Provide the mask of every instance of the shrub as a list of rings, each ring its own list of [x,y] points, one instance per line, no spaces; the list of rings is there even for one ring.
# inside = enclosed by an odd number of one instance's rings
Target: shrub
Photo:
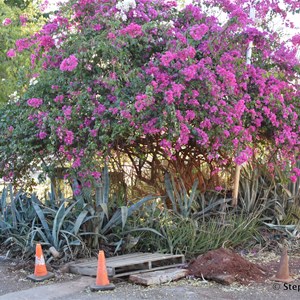
[[[254,4],[260,24],[257,28],[248,15],[251,1],[240,1],[236,4],[225,1],[205,1],[201,5],[191,4],[178,11],[175,2],[159,0],[121,1],[76,1],[70,0],[61,6],[55,17],[30,39],[20,40],[16,43],[16,51],[31,50],[33,66],[42,65],[35,83],[30,85],[21,100],[4,108],[12,112],[4,114],[4,120],[1,124],[0,148],[1,174],[9,180],[16,179],[24,174],[29,167],[43,168],[46,173],[58,162],[68,167],[82,180],[89,182],[96,173],[98,164],[108,160],[113,150],[117,150],[140,157],[149,153],[163,158],[176,160],[186,156],[190,160],[199,158],[209,164],[212,173],[216,173],[233,162],[241,164],[262,152],[272,171],[275,162],[291,172],[293,181],[300,171],[293,167],[299,154],[298,143],[299,84],[296,79],[299,74],[299,63],[295,52],[300,39],[296,35],[287,42],[281,41],[276,30],[270,29],[269,21],[277,16],[286,18],[286,11],[295,12],[297,8],[291,1],[285,0],[285,12],[269,0]],[[254,43],[252,65],[246,63],[245,55],[250,42]],[[225,14],[226,23],[217,19],[211,7],[216,7]]]

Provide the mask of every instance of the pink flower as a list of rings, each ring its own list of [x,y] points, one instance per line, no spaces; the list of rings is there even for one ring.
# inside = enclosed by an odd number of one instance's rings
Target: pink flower
[[[223,190],[222,186],[216,186],[215,189],[215,191],[219,191],[219,192]]]
[[[16,56],[16,53],[14,49],[9,49],[6,54],[7,54],[7,56],[11,58]]]
[[[98,132],[98,129],[93,129],[89,131],[91,132],[90,133],[92,137],[96,137]]]
[[[246,162],[250,159],[253,153],[253,150],[251,148],[247,147],[246,148],[246,149],[242,151],[241,152],[238,156],[234,158],[235,163],[239,165],[241,165]]]
[[[47,133],[42,131],[40,133],[39,131],[38,137],[41,139],[43,139],[47,137]]]
[[[126,35],[127,34],[133,38],[135,38],[142,35],[143,34],[141,26],[135,23],[132,23],[123,29],[119,31],[122,35]]]
[[[5,18],[2,23],[3,26],[7,26],[11,24],[12,22],[13,21],[9,18]]]
[[[51,36],[47,35],[46,35],[39,37],[40,45],[44,47],[46,48],[44,49],[48,49],[51,48],[55,46],[54,40]]]
[[[175,53],[170,52],[172,51],[168,51],[163,55],[161,57],[161,61],[163,66],[168,67],[172,61],[173,60],[177,58],[177,54]]]
[[[292,37],[292,42],[294,46],[300,45],[300,34],[298,34]]]
[[[69,57],[63,60],[60,66],[60,70],[63,71],[67,71],[71,72],[72,71],[76,68],[78,64],[78,60],[75,55],[70,55]]]
[[[290,175],[290,179],[293,183],[297,182],[297,176],[293,175],[291,177]]]
[[[183,90],[185,90],[185,86],[181,84],[177,84],[173,82],[172,83],[172,91],[175,97],[176,97],[180,98]]]
[[[186,118],[185,116],[186,120],[193,120],[195,118],[195,114],[194,111],[190,110],[187,110],[186,113]]]
[[[27,22],[27,17],[23,15],[22,14],[19,18],[20,21],[22,26],[25,26]]]
[[[77,168],[81,166],[81,161],[80,157],[77,157],[75,161],[73,162],[72,167],[73,168]]]
[[[54,102],[58,103],[62,103],[64,99],[64,96],[63,95],[59,95],[54,98]]]
[[[17,49],[18,52],[22,52],[23,50],[28,49],[30,48],[32,44],[27,38],[22,38],[24,39],[20,39],[16,41],[16,45]]]
[[[296,176],[300,177],[300,169],[295,167],[295,169],[294,167],[292,171],[295,173]]]
[[[204,35],[205,35],[209,28],[204,24],[200,24],[202,25],[194,25],[190,30],[190,34],[193,39],[198,41],[201,40]]]
[[[109,32],[107,36],[107,38],[112,40],[116,39],[116,37],[114,33],[110,32]]]
[[[198,69],[197,65],[192,65],[190,66],[185,68],[180,72],[185,76],[185,80],[187,81],[190,81],[196,77],[197,73],[197,69]]]
[[[94,30],[96,31],[100,31],[102,28],[103,27],[99,24],[95,24],[93,27]]]
[[[54,23],[51,23],[44,25],[42,31],[40,31],[44,34],[50,34],[54,32],[58,29],[58,25]]]
[[[190,131],[186,124],[181,124],[180,127],[180,136],[178,140],[177,141],[177,145],[180,147],[187,144],[189,140],[190,136]]]
[[[76,196],[80,195],[81,191],[80,188],[78,188],[74,190],[74,195]]]
[[[140,94],[136,96],[136,101],[134,105],[136,110],[138,111],[136,112],[139,112],[143,110],[147,107],[147,100],[148,96],[145,94]]]
[[[93,114],[99,115],[106,111],[106,107],[102,104],[100,104],[102,103],[98,104],[98,106],[94,109]]]
[[[91,174],[95,179],[99,179],[101,177],[101,173],[100,172],[94,171],[95,172],[91,172]]]
[[[165,98],[164,96],[165,101],[169,104],[172,104],[174,101],[173,92],[170,90],[166,91],[165,92]]]
[[[66,130],[65,133],[66,134],[64,138],[64,141],[66,145],[70,145],[72,144],[74,139],[74,135],[72,131],[68,130]]]
[[[62,110],[66,119],[70,120],[71,118],[72,111],[72,107],[70,106],[63,106]]]
[[[43,104],[43,100],[39,98],[32,98],[27,100],[27,104],[32,107],[37,108],[41,106]]]

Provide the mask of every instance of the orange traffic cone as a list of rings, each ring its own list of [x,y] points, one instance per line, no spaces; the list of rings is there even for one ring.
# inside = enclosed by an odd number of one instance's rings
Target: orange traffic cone
[[[287,253],[287,248],[284,248],[280,261],[278,271],[277,273],[271,280],[280,282],[289,283],[293,281],[294,280],[290,277],[289,270],[289,266],[288,261],[289,259]]]
[[[109,282],[107,271],[105,258],[104,251],[100,250],[98,256],[98,263],[97,272],[96,283],[95,285],[91,285],[90,288],[92,291],[107,290],[112,290],[116,287],[114,285]]]
[[[40,282],[51,278],[54,277],[54,274],[50,272],[47,271],[43,254],[41,244],[37,244],[36,247],[35,266],[34,274],[28,276],[26,277],[36,282]]]

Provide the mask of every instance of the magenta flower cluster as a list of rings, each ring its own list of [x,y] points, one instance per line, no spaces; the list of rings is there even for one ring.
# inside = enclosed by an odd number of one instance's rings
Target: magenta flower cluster
[[[296,53],[300,42],[299,33],[286,42],[280,39],[278,32],[270,30],[267,22],[270,12],[289,25],[286,12],[298,10],[298,1],[284,0],[285,10],[280,9],[274,0],[257,1],[243,0],[236,1],[218,0],[205,0],[201,6],[190,4],[181,10],[176,10],[176,1],[148,0],[124,1],[108,0],[104,1],[90,0],[80,0],[65,8],[68,12],[61,11],[32,38],[16,41],[16,51],[32,49],[32,66],[40,61],[46,74],[54,74],[51,83],[51,89],[41,95],[40,90],[36,89],[36,98],[28,99],[27,104],[48,114],[46,118],[36,119],[40,139],[47,140],[50,130],[57,143],[57,153],[77,169],[91,163],[91,157],[103,157],[113,148],[125,150],[131,147],[148,152],[154,149],[166,157],[175,159],[188,149],[196,156],[218,168],[233,163],[242,164],[262,154],[271,166],[279,163],[284,170],[290,168],[292,176],[299,176],[300,172],[293,167],[300,154],[300,139],[299,116],[300,111],[299,60]],[[227,16],[226,24],[209,11],[209,7],[216,7]],[[251,65],[245,61],[249,42],[253,43]],[[255,9],[259,27],[249,16],[250,3]],[[47,94],[47,102],[42,100],[43,94]],[[8,55],[15,56],[12,50]]]
[[[43,103],[43,100],[39,98],[30,98],[32,99],[28,99],[27,102],[28,105],[35,108],[39,108]]]
[[[16,56],[16,53],[14,49],[9,49],[6,54],[7,54],[7,56],[11,58]]]
[[[2,23],[3,26],[7,26],[11,24],[12,22],[13,21],[9,18],[5,18]]]
[[[205,24],[201,24],[199,25],[195,25],[190,28],[190,34],[193,39],[197,41],[200,41],[209,29]]]
[[[66,71],[70,72],[76,69],[76,68],[78,64],[78,60],[75,55],[70,55],[69,57],[64,59],[61,63],[60,66],[60,70],[62,71]]]

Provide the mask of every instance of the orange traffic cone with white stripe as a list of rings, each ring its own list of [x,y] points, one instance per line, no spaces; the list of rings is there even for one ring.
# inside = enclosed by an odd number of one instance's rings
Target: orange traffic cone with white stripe
[[[41,244],[37,244],[36,247],[35,266],[34,274],[28,276],[26,277],[36,282],[40,282],[54,277],[54,274],[50,272],[48,272],[46,266],[42,250]]]
[[[284,248],[281,257],[277,274],[273,277],[272,276],[271,280],[279,282],[288,283],[292,282],[294,280],[290,277],[289,268],[289,258],[287,252],[287,248]]]
[[[98,262],[97,271],[96,282],[95,284],[90,286],[90,289],[93,291],[109,290],[113,290],[115,287],[114,285],[110,283],[107,272],[106,263],[104,252],[105,251],[101,250],[98,255]]]

